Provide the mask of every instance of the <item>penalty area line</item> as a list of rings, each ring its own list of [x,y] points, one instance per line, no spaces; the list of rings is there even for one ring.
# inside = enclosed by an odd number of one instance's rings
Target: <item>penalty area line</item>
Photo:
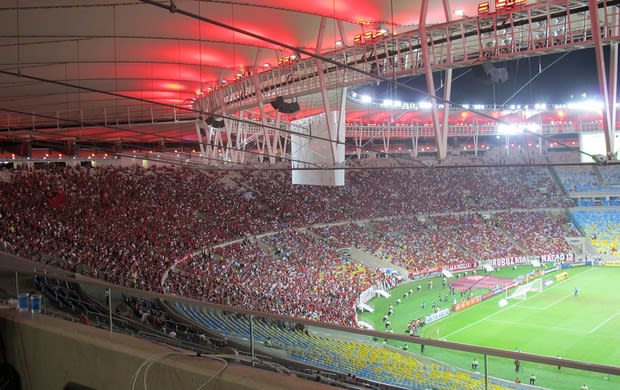
[[[602,322],[590,331],[587,333],[591,334],[594,333],[617,316],[620,315],[620,310],[619,310],[604,321]]]
[[[478,324],[488,320],[498,314],[529,301],[527,299],[516,303],[512,305],[507,305],[507,306],[480,319],[471,323],[452,332],[443,336],[444,339],[449,339],[449,337],[462,331],[470,328]],[[568,296],[560,298],[558,301],[555,301],[550,304],[552,306],[569,297],[573,295],[572,294]],[[561,284],[559,283],[555,283],[546,289],[543,289],[543,292],[547,290],[552,289]],[[582,275],[587,272],[591,270],[591,269],[583,272],[578,276]],[[532,307],[524,306],[522,308],[534,308]],[[546,309],[544,307],[540,309]],[[571,278],[574,279],[575,277]]]

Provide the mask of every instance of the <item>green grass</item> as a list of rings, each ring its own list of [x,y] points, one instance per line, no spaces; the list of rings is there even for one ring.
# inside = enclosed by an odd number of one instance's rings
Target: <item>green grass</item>
[[[529,353],[616,366],[620,364],[620,306],[620,290],[617,285],[620,278],[620,268],[582,267],[569,270],[569,278],[545,288],[542,293],[530,294],[526,300],[509,300],[509,305],[500,310],[498,303],[501,295],[421,328],[421,337],[440,338],[450,341]],[[448,288],[441,289],[441,279],[437,278],[433,282],[433,290],[428,289],[428,281],[412,282],[398,287],[391,291],[391,299],[377,298],[369,303],[376,309],[375,313],[363,313],[359,317],[379,330],[385,330],[382,319],[390,304],[394,306],[394,314],[391,318],[393,333],[404,334],[408,323],[413,319],[430,314],[432,301],[439,301],[438,296],[448,294]],[[523,382],[527,382],[533,372],[537,377],[537,385],[554,389],[579,389],[582,383],[587,383],[590,389],[620,389],[620,377],[604,378],[603,374],[586,372],[565,368],[560,369],[531,362],[522,362],[520,376]],[[426,347],[424,355],[465,369],[471,369],[471,360],[476,357],[479,361],[481,370],[483,358],[472,354]],[[488,365],[490,375],[514,381],[516,374],[512,360],[490,357]],[[508,268],[493,274],[497,276],[513,277],[531,270],[529,266],[522,266],[515,270]],[[423,286],[422,291],[404,299],[402,294],[411,288],[415,291],[418,284]],[[580,295],[576,298],[573,293],[575,287],[580,288]],[[482,295],[487,290],[476,290],[473,294]],[[403,304],[395,305],[396,298],[401,298]],[[444,309],[450,304],[441,302],[439,306]],[[403,342],[392,342],[396,346],[402,346]],[[421,308],[421,302],[425,302],[425,309]],[[555,274],[546,277],[553,279]]]

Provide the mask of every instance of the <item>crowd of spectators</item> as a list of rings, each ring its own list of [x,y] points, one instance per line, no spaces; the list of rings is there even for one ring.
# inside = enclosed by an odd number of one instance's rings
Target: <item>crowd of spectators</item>
[[[405,268],[411,273],[421,272],[427,269],[472,260],[461,248],[431,225],[427,226],[415,219],[402,218],[388,220],[374,221],[372,225],[377,235],[370,248],[375,255]]]
[[[312,230],[325,237],[334,248],[356,247],[367,251],[384,260],[403,267],[412,273],[447,265],[524,254],[536,256],[565,253],[572,251],[564,237],[581,236],[566,214],[552,216],[544,211],[514,211],[489,214],[488,221],[478,215],[433,215],[425,222],[412,218],[394,218],[369,221],[364,225],[349,224],[315,227]]]
[[[311,236],[298,230],[263,236],[257,244],[246,240],[214,249],[208,253],[195,256],[185,264],[179,264],[166,280],[166,290],[177,294],[204,299],[210,302],[243,307],[248,309],[348,325],[354,325],[355,305],[359,293],[375,284],[385,281],[390,278],[379,271],[372,271],[365,266],[342,258],[334,249]]]
[[[523,251],[514,245],[501,229],[495,227],[480,215],[475,214],[462,214],[434,216],[433,220],[442,231],[455,242],[464,247],[475,257],[482,260],[524,255]]]
[[[206,173],[185,169],[159,168],[146,170],[139,168],[109,167],[94,169],[68,168],[30,171],[17,170],[10,183],[1,183],[0,225],[3,231],[2,244],[8,252],[46,262],[56,261],[63,267],[91,274],[118,284],[152,290],[158,289],[162,270],[172,265],[177,258],[198,248],[260,230],[261,214],[255,202],[239,197],[231,197],[231,191],[222,188],[220,171]]]
[[[95,168],[64,167],[41,170],[16,169],[9,180],[0,182],[0,247],[11,253],[60,266],[121,285],[151,290],[160,290],[163,273],[179,261],[198,251],[204,252],[171,272],[166,285],[169,291],[221,303],[336,322],[352,308],[356,295],[382,276],[351,262],[343,261],[334,249],[346,245],[358,246],[412,270],[465,258],[464,246],[480,258],[518,252],[506,242],[495,237],[497,230],[470,217],[447,217],[438,227],[449,232],[454,223],[467,227],[453,235],[420,224],[409,217],[421,213],[491,209],[561,207],[567,204],[545,167],[377,169],[347,171],[345,187],[292,186],[289,171],[213,171],[163,167],[152,168],[107,166]],[[312,229],[310,234],[297,232],[297,228],[334,221],[345,224]],[[241,243],[207,251],[202,250],[243,238]],[[310,275],[316,280],[301,283],[299,275]],[[353,222],[383,217],[384,222]],[[255,240],[256,234],[281,232]]]
[[[548,169],[544,167],[506,167],[478,168],[471,167],[438,169],[427,168],[409,169],[355,169],[346,172],[345,186],[340,187],[292,186],[290,172],[257,171],[239,178],[239,183],[263,202],[272,211],[275,219],[274,230],[340,221],[350,221],[426,213],[459,212],[474,210],[531,209],[547,207],[565,207],[574,204],[563,196],[559,187],[553,180]]]
[[[571,250],[564,237],[573,237],[581,235],[572,223],[566,214],[551,216],[543,212],[537,211],[530,211],[528,212],[513,212],[497,213],[494,217],[494,223],[510,235],[520,246],[526,250],[527,254],[536,256],[541,255],[569,253]]]
[[[330,246],[338,249],[355,247],[359,249],[366,250],[368,249],[369,245],[374,239],[374,235],[366,226],[355,223],[345,223],[343,224],[324,226],[316,226],[311,229],[314,232],[325,238]]]

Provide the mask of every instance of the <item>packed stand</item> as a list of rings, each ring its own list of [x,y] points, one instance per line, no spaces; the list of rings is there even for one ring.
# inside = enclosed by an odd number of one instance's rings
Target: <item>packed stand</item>
[[[510,235],[525,250],[527,254],[536,256],[569,253],[571,249],[564,237],[572,237],[581,235],[571,223],[566,215],[551,216],[543,212],[533,211],[527,212],[516,212],[498,213],[494,215],[493,222],[496,226],[502,229]]]
[[[451,215],[433,216],[433,220],[446,235],[460,245],[464,247],[479,260],[483,260],[524,255],[522,250],[516,247],[502,231],[493,226],[487,221],[477,214],[462,214],[458,215]]]
[[[10,253],[57,265],[120,285],[150,290],[160,290],[163,273],[189,254],[219,244],[254,235],[317,224],[390,217],[394,220],[420,213],[489,209],[559,207],[566,204],[544,167],[377,169],[348,170],[345,187],[292,186],[289,171],[205,171],[186,168],[152,168],[108,166],[96,168],[52,168],[44,170],[17,169],[8,182],[0,181],[0,248]],[[167,285],[171,291],[222,303],[333,321],[338,310],[349,313],[355,293],[380,276],[342,261],[334,253],[334,243],[324,244],[288,233],[266,237],[265,244],[284,252],[272,253],[261,245],[245,243],[190,259],[207,264],[203,274],[183,271],[172,272]],[[461,259],[464,253],[438,232],[420,228],[419,237],[407,236],[413,244],[403,244],[404,236],[389,235],[395,249],[385,248],[392,258],[410,269]],[[330,279],[350,274],[328,288],[325,307],[337,300],[334,310],[316,309],[311,306],[319,301],[320,286],[296,284],[295,272],[317,272]],[[343,244],[346,228],[357,237],[349,242],[376,251],[377,236],[348,224],[339,239]],[[304,292],[299,294],[290,291],[281,298],[275,293],[285,289],[282,284]],[[268,284],[264,275],[279,274],[278,284]],[[295,299],[307,299],[309,303],[296,308]],[[387,239],[389,232],[380,227],[378,234]],[[245,278],[243,283],[233,280],[240,275]],[[391,231],[407,229],[396,225]],[[351,322],[345,313],[343,322]]]
[[[186,169],[161,168],[146,170],[139,168],[106,167],[93,169],[68,168],[42,171],[16,171],[11,183],[0,183],[0,227],[5,233],[2,238],[3,248],[11,253],[45,262],[56,259],[66,268],[99,277],[119,285],[154,290],[159,289],[162,272],[178,258],[202,246],[258,231],[261,227],[261,213],[254,202],[232,196],[219,182],[221,173],[207,173]]]
[[[461,248],[431,225],[427,226],[414,219],[400,218],[395,218],[390,220],[373,221],[372,226],[379,238],[373,242],[372,253],[381,258],[406,268],[411,273],[421,272],[427,269],[472,260]]]
[[[272,230],[341,221],[350,221],[426,213],[456,212],[471,210],[498,210],[510,208],[538,208],[571,206],[572,202],[564,198],[560,190],[551,177],[547,168],[537,167],[497,167],[493,168],[474,168],[360,169],[353,169],[346,172],[345,187],[291,186],[290,172],[278,171],[260,171],[239,179],[241,185],[259,201],[263,202],[277,221]]]
[[[354,247],[360,249],[368,249],[370,243],[376,240],[373,236],[372,232],[366,226],[362,226],[355,223],[347,223],[343,224],[324,226],[316,226],[311,229],[314,232],[325,238],[330,246],[337,249]]]
[[[298,231],[290,231],[261,238],[263,243],[255,244],[248,241],[215,248],[211,252],[194,257],[189,263],[181,265],[166,280],[167,291],[216,303],[241,307],[248,309],[353,326],[356,299],[361,292],[373,285],[389,278],[379,271],[372,271],[362,265],[344,260],[330,247],[314,240],[308,235]]]
[[[333,187],[291,185],[291,173],[284,171],[258,171],[245,175],[238,179],[242,186],[270,211],[273,222],[270,229],[264,231],[276,231],[293,227],[308,226],[313,224],[347,220],[348,218],[344,207],[339,204],[338,189]]]

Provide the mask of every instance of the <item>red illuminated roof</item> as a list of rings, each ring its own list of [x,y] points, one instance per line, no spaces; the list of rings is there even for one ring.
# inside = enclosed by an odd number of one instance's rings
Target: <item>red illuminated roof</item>
[[[0,29],[2,36],[0,51],[0,139],[10,139],[12,134],[42,138],[95,140],[100,139],[134,142],[156,142],[159,138],[196,139],[193,124],[180,124],[178,120],[193,119],[194,113],[188,110],[194,98],[212,86],[276,66],[284,59],[289,62],[296,54],[275,45],[205,22],[201,22],[180,12],[173,13],[142,1],[84,0],[22,0],[5,4],[0,9]],[[316,50],[321,20],[326,20],[321,44],[321,54],[336,50],[338,41],[353,47],[355,35],[375,36],[377,31],[387,30],[387,34],[414,30],[419,22],[422,1],[358,0],[316,1],[264,0],[226,1],[160,0],[161,5],[174,4],[180,10],[309,51]],[[412,112],[391,114],[378,109],[349,103],[347,121],[385,122],[389,120],[426,122],[430,119],[428,113]],[[477,15],[479,1],[447,0],[451,10],[465,17]],[[430,0],[427,24],[444,23],[446,15],[441,1]],[[307,99],[299,116],[315,114],[323,110],[318,94]],[[450,121],[472,120],[458,116]],[[99,126],[86,132],[79,128]]]

